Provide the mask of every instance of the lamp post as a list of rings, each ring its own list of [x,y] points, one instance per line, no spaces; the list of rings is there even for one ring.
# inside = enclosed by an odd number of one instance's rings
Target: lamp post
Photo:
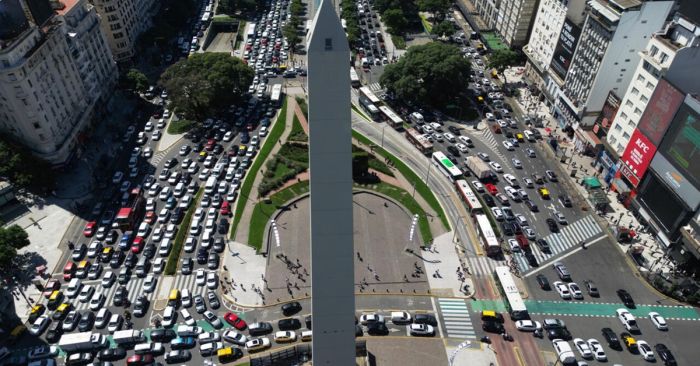
[[[383,148],[384,137],[385,129],[389,125],[385,125],[382,129],[381,142],[381,147]]]

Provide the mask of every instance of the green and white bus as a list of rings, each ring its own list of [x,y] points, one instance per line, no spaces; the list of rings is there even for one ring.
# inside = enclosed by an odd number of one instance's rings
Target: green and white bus
[[[433,159],[436,164],[447,177],[452,181],[459,179],[463,176],[463,172],[444,154],[439,151],[437,151],[432,154]]]

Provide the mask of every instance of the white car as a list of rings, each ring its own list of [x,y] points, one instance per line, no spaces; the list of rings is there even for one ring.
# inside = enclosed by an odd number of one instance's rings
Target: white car
[[[596,360],[601,361],[606,361],[607,359],[604,349],[600,343],[600,342],[595,339],[587,339],[587,343],[593,354]]]
[[[590,348],[589,346],[583,339],[579,338],[575,338],[574,337],[573,342],[576,348],[583,358],[588,359],[594,358],[593,357],[593,353]]]
[[[248,341],[245,343],[245,347],[247,351],[252,352],[259,351],[270,347],[271,344],[269,339],[265,337],[261,337],[261,338],[252,339]]]
[[[365,314],[361,315],[360,320],[361,325],[366,325],[372,323],[384,323],[385,321],[383,316],[379,314],[373,313],[369,313],[371,314]]]
[[[274,337],[274,341],[278,343],[283,343],[292,342],[296,341],[297,337],[295,332],[293,331],[279,331],[275,333]]]
[[[521,252],[521,249],[519,244],[517,240],[512,238],[511,237],[508,241],[509,246],[512,252]]]
[[[498,207],[492,207],[491,209],[495,219],[499,221],[504,220],[504,215],[502,210]]]
[[[639,352],[639,353],[643,358],[644,360],[649,361],[655,361],[655,356],[650,345],[645,341],[643,340],[637,340],[637,344]]]
[[[616,310],[617,317],[626,329],[628,331],[632,333],[638,333],[639,329],[637,324],[636,319],[628,310],[621,308]]]
[[[462,153],[467,153],[468,151],[468,147],[465,145],[461,143],[458,143],[455,145],[458,150]]]
[[[103,276],[102,278],[101,285],[105,288],[111,287],[111,286],[114,282],[116,279],[116,275],[111,271],[106,271]]]
[[[192,316],[187,309],[182,309],[181,308],[180,313],[186,325],[191,326],[195,326],[196,324],[196,322]]]
[[[196,272],[196,285],[199,286],[204,286],[206,282],[206,273],[203,268],[199,268]]]
[[[523,182],[524,182],[526,187],[529,188],[533,188],[534,186],[534,181],[532,179],[528,178],[523,178]]]
[[[553,283],[556,290],[559,294],[562,299],[567,300],[571,299],[571,295],[570,291],[568,287],[565,283],[560,281],[557,281]]]
[[[155,211],[156,207],[156,202],[154,198],[150,197],[148,197],[146,202],[146,206],[145,210],[148,211]]]
[[[157,278],[153,275],[151,274],[147,276],[146,277],[143,284],[143,291],[147,293],[150,293],[154,291],[156,287],[157,283]]]
[[[531,320],[519,320],[515,322],[516,328],[521,331],[532,332],[542,329],[542,326],[540,322]]]
[[[149,148],[151,147],[147,147],[145,148],[144,149],[142,155],[145,158],[149,158],[153,156],[153,149]]]
[[[218,279],[215,272],[208,272],[206,278],[206,282],[207,288],[212,289],[216,289],[218,286]]]
[[[119,314],[112,314],[108,323],[107,328],[110,333],[114,333],[116,331],[120,330],[123,322],[123,317]]]
[[[97,311],[101,308],[102,308],[106,300],[106,296],[102,293],[97,294],[99,295],[93,296],[93,297],[90,301],[89,305],[89,309],[93,311]]]
[[[518,224],[522,227],[524,227],[529,226],[527,220],[524,215],[520,214],[516,214],[514,215]]]
[[[480,182],[476,180],[475,180],[471,182],[472,185],[477,192],[482,193],[484,192],[484,185]]]
[[[84,285],[79,294],[78,299],[80,302],[85,303],[89,301],[92,297],[95,291],[94,287],[91,285]]]
[[[223,339],[228,342],[231,343],[241,346],[245,345],[245,344],[248,340],[246,336],[234,330],[229,329],[224,332],[222,336]]]
[[[659,313],[655,312],[650,312],[648,315],[652,323],[660,330],[668,330],[668,325],[666,321]]]
[[[188,236],[188,237],[185,242],[184,247],[184,251],[187,253],[193,253],[196,248],[197,243],[196,238],[192,236]]]
[[[575,282],[570,282],[572,283],[568,283],[568,286],[572,296],[575,299],[583,299],[583,297],[582,292],[580,288]]]
[[[102,245],[99,241],[94,241],[88,246],[87,255],[88,258],[95,258],[102,250]]]
[[[498,173],[502,173],[503,171],[501,165],[495,162],[489,162],[489,166],[496,172]]]
[[[410,335],[415,336],[432,336],[435,334],[434,327],[430,325],[426,324],[411,324],[409,328],[409,331]]]
[[[534,231],[534,230],[529,227],[524,227],[522,228],[525,235],[529,240],[534,240],[536,239],[536,235]]]
[[[515,158],[512,159],[513,166],[517,169],[522,169],[523,167],[522,163],[519,159]]]
[[[503,146],[509,151],[513,151],[514,149],[514,147],[512,143],[508,141],[503,141]]]
[[[36,319],[32,325],[29,330],[30,334],[37,336],[42,334],[48,326],[51,321],[48,315],[43,315]]]

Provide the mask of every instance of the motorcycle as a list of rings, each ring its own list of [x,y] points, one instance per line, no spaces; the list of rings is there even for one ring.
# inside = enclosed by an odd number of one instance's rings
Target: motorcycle
[[[490,338],[487,336],[483,336],[480,340],[480,342],[490,344],[491,342]]]

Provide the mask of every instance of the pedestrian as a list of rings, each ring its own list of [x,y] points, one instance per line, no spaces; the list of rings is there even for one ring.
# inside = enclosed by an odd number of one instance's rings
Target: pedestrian
[[[403,277],[405,282],[409,282],[408,277],[407,279],[407,275],[403,274],[405,275]]]

